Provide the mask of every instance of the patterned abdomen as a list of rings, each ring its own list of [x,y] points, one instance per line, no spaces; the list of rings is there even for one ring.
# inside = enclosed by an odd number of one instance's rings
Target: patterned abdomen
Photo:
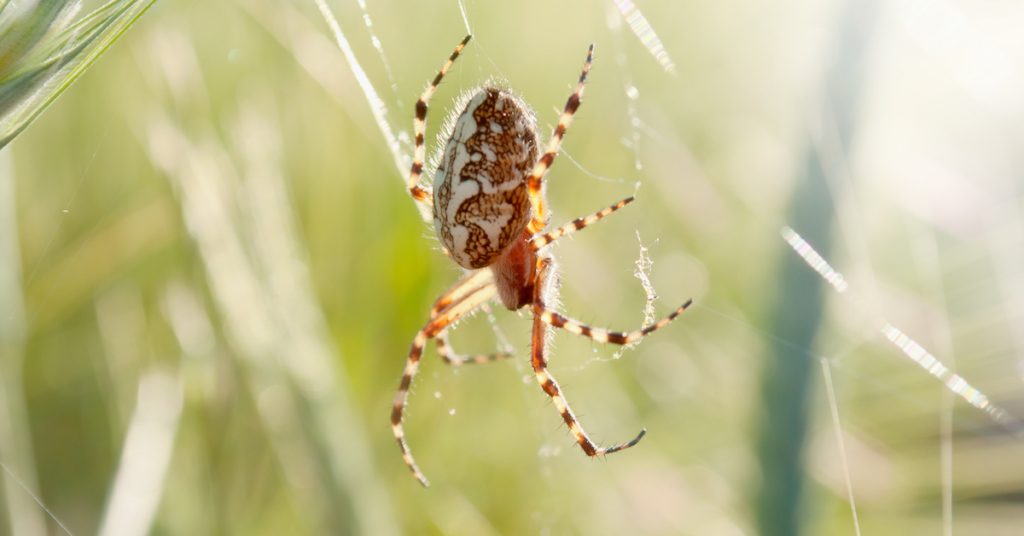
[[[535,120],[531,111],[517,98],[505,90],[493,87],[484,87],[474,94],[455,122],[451,135],[446,143],[434,181],[434,223],[436,234],[453,259],[464,268],[477,269],[491,265],[523,231],[532,216],[525,182],[538,156]]]

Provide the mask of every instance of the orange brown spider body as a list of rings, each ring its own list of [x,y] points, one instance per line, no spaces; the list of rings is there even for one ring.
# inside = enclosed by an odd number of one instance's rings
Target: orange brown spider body
[[[474,93],[453,124],[434,178],[433,210],[436,235],[452,259],[465,269],[490,268],[494,275],[500,299],[507,308],[516,310],[530,303],[536,255],[527,242],[531,235],[525,232],[532,215],[527,179],[538,157],[536,123],[533,112],[519,99],[504,89],[488,86]]]
[[[590,457],[608,454],[634,446],[646,434],[643,430],[630,441],[605,448],[595,444],[583,429],[547,367],[546,344],[549,327],[557,327],[602,343],[629,344],[670,323],[690,305],[690,300],[656,323],[632,331],[618,332],[588,326],[548,308],[556,292],[554,260],[546,245],[604,218],[633,201],[632,197],[545,233],[548,217],[542,181],[558,153],[564,136],[581,100],[593,53],[591,44],[576,88],[570,96],[543,154],[539,152],[534,113],[520,100],[506,90],[488,85],[473,93],[453,123],[435,174],[433,191],[419,182],[424,168],[426,117],[430,98],[469,40],[468,35],[457,47],[416,103],[414,156],[408,180],[408,192],[418,202],[432,205],[435,231],[449,257],[470,272],[436,300],[426,325],[414,337],[391,413],[391,425],[404,460],[417,479],[425,486],[429,483],[413,459],[404,434],[402,419],[410,388],[426,343],[433,338],[443,359],[452,365],[493,361],[506,355],[459,357],[448,346],[446,329],[496,297],[511,311],[530,306],[533,319],[531,342],[531,363],[538,383],[553,403],[583,451]]]

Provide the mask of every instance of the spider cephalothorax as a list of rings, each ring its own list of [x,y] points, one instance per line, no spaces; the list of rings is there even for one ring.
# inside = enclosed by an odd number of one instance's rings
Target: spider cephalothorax
[[[545,233],[548,217],[543,191],[543,179],[559,151],[563,137],[580,102],[592,59],[592,44],[575,90],[569,98],[543,154],[539,154],[535,117],[530,109],[509,91],[489,85],[474,92],[452,124],[434,179],[434,190],[419,183],[424,167],[426,119],[429,101],[444,76],[470,39],[466,36],[416,103],[414,156],[408,181],[410,195],[419,202],[432,205],[435,231],[449,257],[469,272],[435,302],[427,322],[414,338],[392,410],[391,424],[405,461],[418,480],[427,486],[427,479],[416,466],[404,436],[402,417],[410,387],[427,341],[435,339],[440,356],[451,365],[493,361],[507,355],[459,357],[448,346],[446,330],[463,317],[478,309],[496,296],[511,310],[532,306],[531,364],[542,390],[548,394],[580,446],[588,456],[608,454],[631,447],[643,437],[645,430],[628,442],[603,448],[594,443],[581,427],[548,369],[545,349],[549,325],[604,343],[629,344],[668,324],[690,305],[690,300],[657,322],[631,332],[616,332],[588,326],[564,316],[547,306],[554,301],[554,260],[547,246],[557,239],[588,226],[634,201],[632,196],[597,212]]]

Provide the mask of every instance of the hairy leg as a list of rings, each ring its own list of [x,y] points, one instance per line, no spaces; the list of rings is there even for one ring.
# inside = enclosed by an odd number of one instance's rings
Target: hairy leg
[[[495,296],[496,290],[491,283],[473,290],[465,291],[466,282],[474,280],[470,277],[466,277],[438,299],[437,303],[448,303],[432,314],[426,325],[418,331],[412,342],[403,372],[399,387],[396,393],[391,414],[391,422],[393,433],[399,446],[403,459],[415,477],[426,487],[430,484],[415,462],[406,440],[402,423],[404,410],[407,404],[409,390],[418,368],[424,347],[429,340],[437,337],[461,318],[471,313]],[[458,295],[458,299],[449,299],[452,294]]]
[[[587,76],[592,64],[594,46],[590,45],[584,65],[575,90],[568,99],[544,154],[540,157],[526,180],[533,213],[533,218],[528,228],[532,234],[541,231],[547,224],[548,215],[543,193],[543,180],[551,166],[560,149],[563,137],[571,122],[574,115],[580,104]]]
[[[560,238],[574,233],[585,228],[590,225],[599,221],[634,201],[636,197],[630,196],[610,206],[589,215],[575,219],[549,232],[543,233],[537,233],[531,236],[529,240],[532,248],[536,251]]]
[[[627,332],[621,332],[613,331],[603,328],[592,327],[548,309],[541,310],[539,317],[543,322],[557,328],[561,328],[574,334],[590,338],[600,343],[609,343],[623,345],[632,343],[667,325],[682,313],[692,304],[692,300],[688,300],[671,313],[654,323],[639,329]]]
[[[468,34],[454,50],[431,83],[424,91],[415,104],[414,133],[415,139],[414,155],[407,181],[409,194],[417,201],[430,205],[432,193],[429,187],[425,187],[419,183],[423,170],[426,151],[425,146],[426,120],[429,102],[444,76],[451,67],[471,38]]]
[[[535,376],[542,389],[550,398],[579,445],[588,456],[597,456],[613,453],[633,446],[639,442],[647,431],[643,429],[636,437],[627,442],[607,447],[600,447],[592,441],[575,416],[555,379],[547,368],[547,359],[545,351],[548,329],[548,324],[542,320],[542,314],[545,309],[545,295],[548,289],[551,265],[550,258],[540,257],[537,264],[538,268],[537,283],[535,287],[534,314],[531,343],[531,363],[535,372]]]

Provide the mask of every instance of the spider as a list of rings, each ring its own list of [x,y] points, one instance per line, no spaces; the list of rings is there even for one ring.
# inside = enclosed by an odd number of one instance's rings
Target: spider
[[[575,417],[553,375],[548,371],[545,347],[550,325],[600,342],[627,345],[670,323],[692,303],[691,299],[659,321],[637,330],[622,333],[588,326],[548,308],[556,293],[555,261],[546,246],[607,216],[633,202],[632,196],[599,211],[546,232],[549,217],[545,199],[543,180],[558,153],[565,133],[579,105],[593,57],[593,44],[589,48],[581,74],[543,154],[539,155],[535,116],[528,106],[507,90],[489,83],[470,94],[463,110],[455,118],[431,187],[421,183],[425,153],[425,134],[428,103],[442,80],[472,36],[463,38],[415,104],[415,149],[408,180],[408,192],[415,201],[431,206],[435,231],[447,255],[468,272],[435,301],[426,323],[413,340],[391,413],[392,428],[405,463],[423,486],[430,484],[413,459],[401,425],[409,391],[426,343],[434,339],[441,358],[450,365],[490,362],[510,356],[503,354],[462,357],[452,351],[447,341],[447,329],[497,296],[503,305],[513,311],[529,306],[532,313],[531,362],[538,383],[552,401],[583,451],[591,457],[614,453],[636,445],[646,433],[645,429],[628,442],[602,448],[593,442]]]

